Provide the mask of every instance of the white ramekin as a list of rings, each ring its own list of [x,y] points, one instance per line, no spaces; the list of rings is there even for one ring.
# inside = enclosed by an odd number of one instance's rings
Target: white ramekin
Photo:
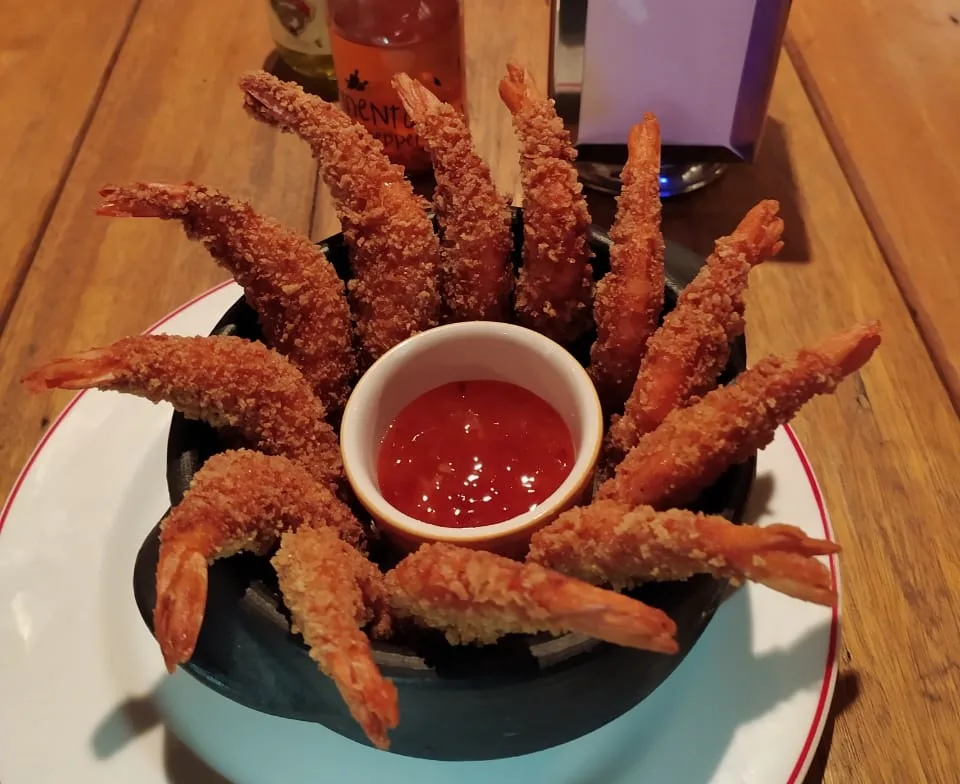
[[[563,511],[584,500],[590,491],[603,436],[602,411],[593,383],[579,362],[557,343],[529,329],[505,323],[474,321],[441,326],[411,337],[384,354],[364,374],[354,388],[343,415],[340,433],[341,452],[347,477],[357,497],[387,537],[406,552],[426,541],[441,541],[513,554],[524,554],[531,535]],[[394,418],[404,407],[425,392],[451,381],[478,380],[501,380],[524,387],[550,404],[567,424],[574,442],[575,463],[560,487],[533,510],[499,523],[480,527],[452,528],[425,523],[403,513],[383,499],[377,481],[377,456],[383,436]]]

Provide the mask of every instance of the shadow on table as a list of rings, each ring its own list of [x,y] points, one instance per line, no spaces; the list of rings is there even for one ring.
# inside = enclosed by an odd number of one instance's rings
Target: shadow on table
[[[129,699],[118,705],[101,721],[91,740],[91,748],[98,759],[108,759],[134,740],[162,723],[162,719],[154,704],[152,693],[148,696]],[[170,784],[232,784],[208,766],[167,728],[163,726],[163,760],[166,777]]]
[[[757,653],[752,651],[753,619],[745,592],[739,591],[727,600],[715,625],[674,674],[639,707],[598,731],[549,752],[544,760],[537,755],[480,763],[463,763],[461,780],[467,783],[503,778],[508,771],[527,780],[543,780],[547,772],[557,784],[590,784],[632,781],[637,769],[670,770],[676,782],[710,782],[725,757],[739,727],[769,713],[782,701],[817,682],[822,673],[815,664],[822,652],[825,626],[814,627],[790,646]],[[163,722],[153,703],[170,683],[165,678],[145,697],[125,700],[103,718],[90,743],[97,757],[106,760]],[[214,772],[164,728],[164,765],[170,784],[229,784],[228,780]],[[812,771],[822,772],[828,750],[833,717],[843,710],[845,687],[842,679]],[[412,760],[396,758],[396,782],[415,781],[423,772]],[[818,784],[820,778],[808,778],[805,784]],[[437,768],[442,763],[426,763]],[[566,772],[558,779],[557,770]]]
[[[807,775],[804,780],[804,784],[819,784],[823,781],[831,747],[836,719],[856,701],[860,690],[859,677],[856,672],[846,672],[839,675],[836,684],[833,699],[820,742]]]
[[[859,678],[856,672],[850,671],[839,675],[835,687],[832,701],[821,738],[807,775],[803,784],[820,784],[823,780],[832,741],[833,732],[836,719],[857,700],[860,691]],[[769,500],[773,497],[774,481],[772,474],[763,473],[757,475],[744,515],[744,522],[751,525],[769,513]]]
[[[667,682],[644,703],[645,722],[624,722],[623,728],[611,724],[605,732],[623,730],[621,741],[606,743],[611,752],[586,776],[570,779],[570,784],[594,784],[598,782],[629,782],[636,770],[670,771],[671,781],[696,783],[712,781],[725,758],[739,728],[764,716],[799,690],[809,688],[821,675],[810,666],[822,653],[826,625],[814,627],[792,645],[758,654],[751,651],[752,623],[748,601],[741,592],[729,598],[722,610],[723,619],[714,621],[724,631],[700,643],[673,676],[675,683]],[[682,722],[682,732],[667,726]],[[748,683],[743,674],[750,672]]]
[[[839,675],[835,687],[832,701],[821,738],[807,775],[803,784],[820,784],[823,780],[832,741],[833,732],[836,719],[857,700],[860,688],[857,672],[850,671]],[[744,522],[751,525],[769,513],[769,500],[773,497],[774,479],[768,472],[757,475],[744,515]]]
[[[763,517],[770,513],[770,502],[774,494],[775,484],[774,476],[770,471],[756,474],[743,515],[744,524],[754,524]]]
[[[810,256],[808,235],[801,211],[784,126],[771,117],[767,123],[757,160],[751,164],[731,164],[720,179],[698,191],[666,200],[663,209],[663,232],[666,237],[704,256],[712,252],[714,240],[731,232],[749,208],[761,200],[769,198],[780,201],[780,214],[785,223],[784,248],[777,257],[778,261],[807,261]],[[613,197],[587,190],[587,197],[594,223],[605,228],[611,225],[616,207]]]

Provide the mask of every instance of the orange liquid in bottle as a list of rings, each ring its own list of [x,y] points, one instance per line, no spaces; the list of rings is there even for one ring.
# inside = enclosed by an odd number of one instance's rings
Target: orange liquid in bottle
[[[463,111],[464,103],[463,88],[462,29],[459,0],[333,0],[329,5],[330,37],[342,108],[381,141],[388,156],[412,172],[430,168],[429,154],[420,146],[417,133],[390,81],[395,73],[404,72],[423,83],[442,100]]]

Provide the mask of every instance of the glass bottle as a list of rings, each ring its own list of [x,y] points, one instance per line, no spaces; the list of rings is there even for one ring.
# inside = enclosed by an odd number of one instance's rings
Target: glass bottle
[[[328,30],[326,0],[268,0],[268,14],[271,33],[279,56],[291,69],[306,77],[334,82],[335,74]]]
[[[416,132],[390,82],[394,74],[402,71],[425,84],[442,100],[465,111],[462,14],[459,0],[328,0],[329,29],[341,106],[349,115],[363,124],[382,142],[388,157],[412,171],[430,169],[430,157],[419,144]]]

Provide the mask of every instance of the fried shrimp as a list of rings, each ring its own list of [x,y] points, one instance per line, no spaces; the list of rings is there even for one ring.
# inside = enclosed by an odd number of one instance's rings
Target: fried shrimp
[[[617,213],[611,229],[610,271],[596,285],[593,313],[598,337],[591,348],[590,374],[606,408],[611,411],[620,410],[635,380],[650,337],[656,330],[664,299],[664,241],[661,233],[660,170],[660,129],[655,115],[647,112],[642,123],[634,126],[628,136],[628,159],[621,173],[622,189],[617,201]]]
[[[511,215],[507,201],[494,186],[489,166],[477,155],[465,118],[454,107],[442,102],[422,84],[401,73],[394,76],[393,83],[411,120],[416,124],[419,138],[431,153],[436,184],[434,202],[444,241],[441,290],[448,317],[454,321],[479,320],[506,320],[509,315],[510,297],[513,284]]]
[[[440,243],[426,211],[427,201],[416,195],[401,166],[389,162],[379,141],[335,105],[304,92],[297,84],[281,81],[263,71],[246,74],[240,81],[249,113],[257,119],[298,135],[311,147],[324,181],[331,191],[350,252],[355,277],[348,285],[356,317],[357,331],[367,364],[407,337],[437,325],[441,306],[437,279],[440,260]]]
[[[351,341],[350,315],[344,284],[324,255],[309,238],[284,228],[277,222],[256,213],[250,205],[218,191],[190,183],[181,185],[139,183],[126,186],[105,186],[99,193],[104,200],[96,212],[111,217],[150,217],[181,220],[188,237],[202,242],[216,261],[230,272],[244,289],[248,303],[257,311],[266,341],[299,368],[329,413],[336,416],[344,406],[356,368]]]
[[[540,94],[529,74],[517,65],[507,64],[507,75],[499,83],[499,94],[511,113],[520,148],[520,172],[523,191],[524,231],[522,255],[523,263],[516,286],[515,309],[519,322],[563,344],[571,343],[589,327],[592,290],[591,252],[588,243],[590,218],[574,164],[576,152],[551,100]]]
[[[160,334],[124,338],[110,345],[49,362],[28,374],[22,381],[32,390],[99,388],[133,394],[155,402],[166,401],[189,417],[204,420],[216,428],[230,428],[262,452],[288,457],[303,466],[318,482],[332,488],[340,486],[342,466],[336,433],[325,420],[323,408],[301,373],[280,354],[260,343],[232,336],[184,337]]]
[[[839,552],[840,547],[831,542],[812,538],[796,527],[778,524],[761,527],[733,524],[723,518],[674,509],[659,513],[647,506],[634,508],[612,500],[600,500],[588,506],[570,510],[532,536],[528,559],[567,575],[598,585],[608,584],[618,590],[649,581],[684,580],[696,574],[709,574],[737,585],[749,579],[796,598],[828,606],[836,603],[836,593],[827,567],[813,557]]]
[[[489,552],[467,549],[444,543],[426,544],[400,562],[386,577],[389,600],[397,615],[412,617],[423,625],[442,630],[451,644],[492,643],[505,634],[547,632],[553,633],[578,632],[620,645],[665,653],[675,653],[678,649],[675,640],[676,624],[661,611],[629,598],[559,574],[534,563],[522,564]]]
[[[859,369],[870,357],[880,342],[880,323],[871,322],[834,334],[815,346],[801,350],[793,359],[766,357],[743,373],[732,384],[714,390],[689,407],[671,412],[657,429],[645,435],[617,467],[615,475],[600,486],[597,498],[617,500],[628,505],[649,505],[659,509],[681,506],[692,501],[730,466],[744,461],[771,442],[778,427],[791,419],[807,401],[816,395],[831,392],[843,378]]]
[[[293,632],[301,634],[320,670],[333,680],[352,715],[375,746],[382,749],[390,747],[387,732],[398,725],[398,698],[396,686],[383,676],[373,659],[370,641],[361,628],[377,622],[386,605],[382,576],[375,566],[356,550],[337,537],[331,529],[304,526],[282,535],[281,546],[271,561],[277,573],[284,604],[291,613]]]
[[[665,316],[663,324],[651,337],[623,414],[611,424],[609,445],[614,456],[622,456],[645,434],[655,429],[671,411],[712,389],[729,359],[731,342],[744,332],[744,296],[751,267],[780,252],[783,222],[777,215],[779,204],[768,199],[757,204],[749,211],[731,235],[717,240],[714,251],[694,279],[680,295],[676,308]]]
[[[263,555],[273,546],[281,533],[304,524],[329,526],[331,534],[356,545],[363,544],[363,531],[347,507],[300,467],[288,459],[246,450],[235,450],[217,454],[209,458],[195,476],[181,503],[174,508],[162,524],[156,580],[157,596],[154,612],[154,630],[168,671],[191,659],[202,624],[206,604],[208,565],[215,560],[245,551]]]

